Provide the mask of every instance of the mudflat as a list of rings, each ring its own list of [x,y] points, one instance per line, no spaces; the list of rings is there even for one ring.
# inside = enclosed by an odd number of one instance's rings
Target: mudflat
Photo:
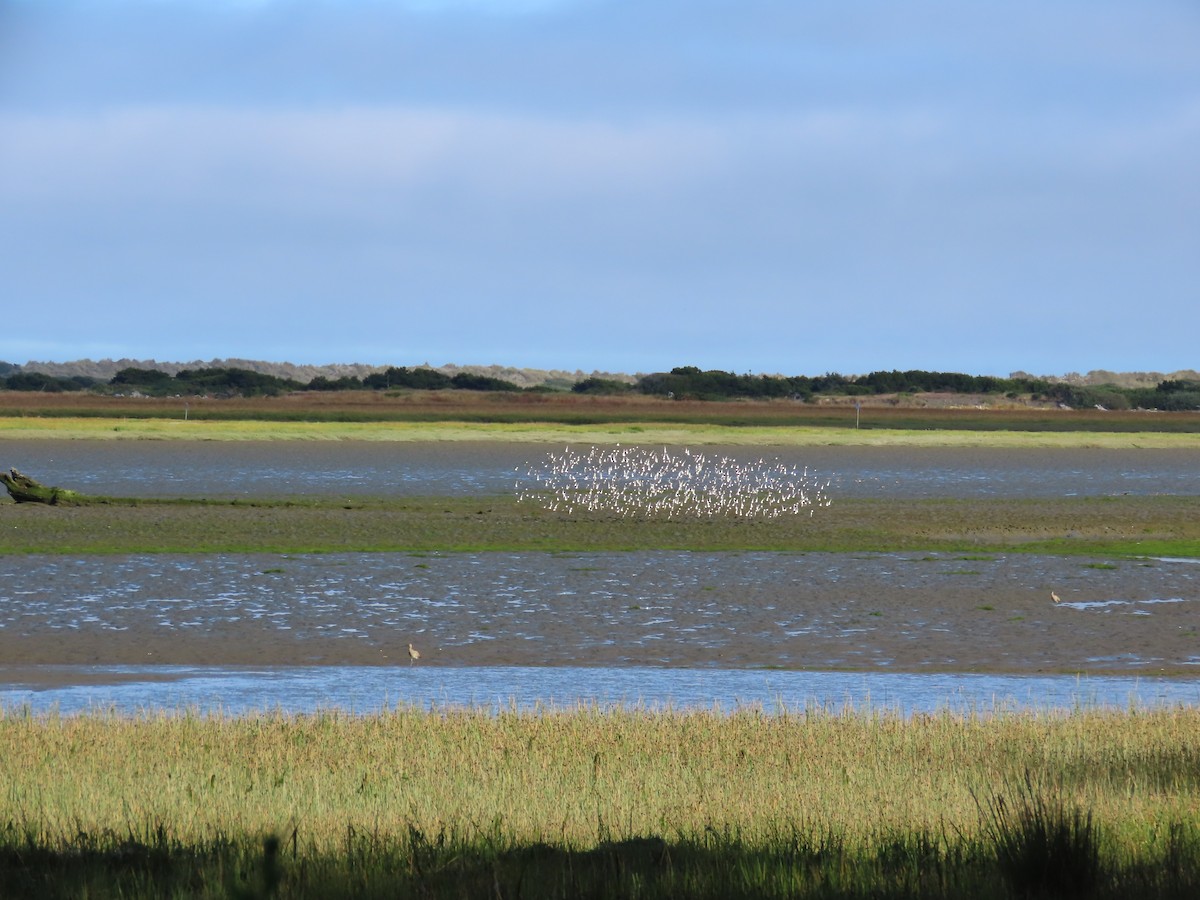
[[[86,576],[79,562],[31,558],[26,562],[43,567],[22,581],[23,611],[4,615],[0,632],[0,681],[89,678],[87,674],[29,667],[120,665],[409,665],[405,647],[410,640],[422,651],[420,665],[656,666],[838,670],[1200,675],[1200,564],[1194,561],[988,554],[695,553],[640,551],[623,553],[326,554],[301,557],[241,556],[210,562],[190,557],[95,558]],[[40,576],[57,586],[38,589],[30,585]]]
[[[0,502],[6,616],[0,629],[0,678],[6,681],[63,678],[51,667],[144,664],[271,665],[408,665],[404,649],[410,639],[422,650],[421,665],[648,665],[916,671],[1200,674],[1198,618],[1200,559],[1200,498],[1193,494],[1127,495],[1118,481],[1097,497],[841,498],[815,516],[765,522],[731,518],[663,520],[562,514],[506,496],[277,498],[213,502],[150,500],[69,508]],[[220,559],[240,561],[245,579],[262,579],[264,615],[204,620],[222,590],[173,590],[158,600],[195,603],[188,617],[155,615],[113,594],[90,602],[91,619],[63,606],[134,582],[117,565],[134,560],[163,578],[176,554],[203,568]],[[318,611],[298,600],[313,593],[311,559],[340,564],[332,590],[344,590],[360,567],[356,553],[391,568],[374,591]],[[563,600],[521,606],[496,585],[507,566],[509,583],[559,584]],[[29,570],[55,564],[70,575],[13,588]],[[445,581],[399,590],[386,584],[441,570]],[[639,564],[642,569],[618,591],[603,582]],[[655,587],[653,577],[678,568],[673,584]],[[373,618],[362,610],[373,599],[384,612]],[[1121,460],[1145,452],[1126,446]],[[93,677],[72,669],[71,679]]]

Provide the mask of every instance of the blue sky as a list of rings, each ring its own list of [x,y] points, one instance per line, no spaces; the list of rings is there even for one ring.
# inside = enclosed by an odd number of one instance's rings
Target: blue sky
[[[300,363],[467,364],[641,372],[691,365],[741,372],[812,374],[910,368],[998,374],[1200,369],[1200,6],[1192,0],[840,0],[7,0],[0,0],[0,294],[9,324],[0,331],[0,360],[249,358]]]

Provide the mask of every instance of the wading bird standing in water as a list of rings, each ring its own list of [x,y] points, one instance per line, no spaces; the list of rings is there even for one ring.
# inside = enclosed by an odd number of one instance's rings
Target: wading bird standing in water
[[[1053,602],[1057,604],[1061,602],[1061,598],[1059,596],[1056,592],[1052,591],[1050,596]]]
[[[410,660],[410,666],[417,660],[420,658],[420,652],[416,650],[410,641],[408,644],[408,653]]]

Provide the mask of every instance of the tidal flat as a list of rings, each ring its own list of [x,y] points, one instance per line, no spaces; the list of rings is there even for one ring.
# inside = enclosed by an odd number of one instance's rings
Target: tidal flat
[[[1194,675],[1200,644],[1193,621],[1200,547],[1200,497],[1185,493],[1193,456],[1178,450],[837,448],[795,454],[792,464],[815,456],[824,474],[838,476],[831,506],[775,519],[554,510],[512,491],[513,465],[545,453],[544,445],[423,444],[400,450],[378,444],[179,442],[124,444],[42,440],[8,445],[22,466],[94,493],[136,484],[149,495],[78,506],[0,503],[5,588],[19,614],[0,631],[3,658],[11,664],[395,664],[398,639],[417,639],[431,665],[635,665],[892,669],[898,671],[1106,672]],[[222,486],[236,496],[194,497],[207,479],[227,469],[235,474]],[[416,493],[427,480],[454,492],[433,497]],[[169,498],[173,486],[194,496]]]
[[[1192,677],[1200,674],[1200,562],[1183,559],[1137,559],[1016,553],[864,553],[632,550],[617,552],[476,551],[417,553],[29,555],[0,557],[0,584],[8,601],[0,609],[0,681],[49,686],[102,676],[79,667],[133,666],[132,678],[149,666],[261,667],[340,666],[408,668],[406,641],[421,648],[421,669],[491,667],[670,668],[674,669],[1121,675]]]

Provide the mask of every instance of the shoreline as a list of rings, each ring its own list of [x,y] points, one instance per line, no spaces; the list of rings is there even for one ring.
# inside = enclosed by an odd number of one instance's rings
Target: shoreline
[[[651,670],[715,673],[728,672],[772,674],[779,673],[823,675],[966,677],[1067,678],[1109,678],[1165,680],[1200,684],[1200,667],[1147,670],[1126,668],[1067,669],[987,668],[806,667],[788,668],[777,666],[722,666],[700,667],[680,665],[625,665],[505,663],[498,662],[478,665],[431,665],[426,668],[457,671],[506,669],[585,670]],[[206,677],[257,673],[265,670],[302,672],[345,668],[371,670],[394,668],[406,672],[407,664],[370,663],[366,664],[336,663],[300,665],[279,665],[175,663],[86,665],[82,664],[48,663],[44,664],[0,664],[0,689],[19,689],[41,691],[80,687],[99,687],[141,683],[172,684],[200,674]]]

